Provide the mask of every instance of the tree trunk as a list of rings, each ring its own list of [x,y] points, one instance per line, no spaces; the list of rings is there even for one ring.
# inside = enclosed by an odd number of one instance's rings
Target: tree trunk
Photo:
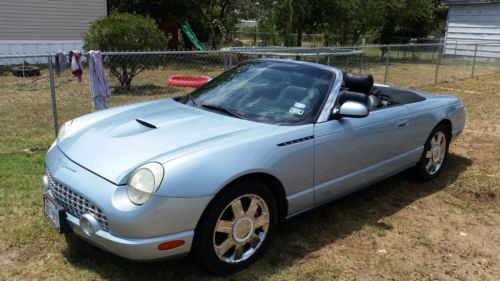
[[[120,80],[120,82],[121,88],[125,90],[126,91],[130,91],[131,87],[131,82],[133,77],[129,74],[126,63],[123,65],[122,66],[122,74],[119,80]]]
[[[302,30],[300,24],[299,25],[299,26],[297,30],[297,34],[296,43],[297,47],[302,47]]]

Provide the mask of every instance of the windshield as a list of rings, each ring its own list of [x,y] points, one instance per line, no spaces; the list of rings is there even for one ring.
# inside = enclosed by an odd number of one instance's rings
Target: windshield
[[[309,66],[283,62],[265,62],[247,62],[220,75],[202,87],[196,90],[189,95],[182,98],[177,101],[229,116],[265,123],[291,125],[313,123],[317,116],[329,89],[334,75],[328,71]]]

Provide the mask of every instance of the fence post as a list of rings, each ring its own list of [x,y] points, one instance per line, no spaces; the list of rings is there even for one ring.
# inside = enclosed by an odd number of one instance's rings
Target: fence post
[[[227,53],[228,52],[225,52],[223,53],[224,57],[223,70],[225,71],[229,70],[229,59]]]
[[[359,74],[363,73],[362,72],[363,64],[364,53],[361,53],[360,56],[360,61],[359,70]]]
[[[438,74],[441,61],[442,53],[445,47],[445,45],[443,45],[447,43],[443,43],[439,45],[438,49],[438,53],[436,67],[434,80],[434,84],[437,84],[438,78]]]
[[[387,84],[388,68],[389,68],[390,58],[390,50],[391,50],[390,46],[387,46],[386,60],[385,65],[384,83],[385,84]]]
[[[455,43],[454,53],[453,62],[456,63],[457,54],[458,42],[457,40]]]
[[[52,101],[53,121],[55,135],[57,138],[58,130],[59,130],[58,123],[58,118],[56,101],[55,88],[55,83],[54,79],[53,66],[52,57],[50,54],[48,57],[48,67],[50,84],[51,96]]]
[[[258,45],[256,44],[257,38],[257,26],[254,27],[253,40],[253,46],[254,46]]]
[[[471,74],[471,78],[474,77],[474,73],[475,69],[476,59],[478,47],[478,45],[476,42],[475,47],[473,60]]]

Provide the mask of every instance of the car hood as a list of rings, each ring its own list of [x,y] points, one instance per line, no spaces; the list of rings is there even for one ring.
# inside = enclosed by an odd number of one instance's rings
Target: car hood
[[[93,114],[88,115],[74,120],[70,128],[70,133],[58,141],[58,146],[66,156],[76,163],[116,184],[125,184],[129,173],[144,163],[152,161],[160,161],[164,162],[201,149],[226,142],[230,139],[253,135],[262,131],[269,130],[276,126],[243,120],[185,105],[169,99],[126,108],[111,114],[107,113],[104,118],[100,119],[96,117],[97,121],[89,122]]]

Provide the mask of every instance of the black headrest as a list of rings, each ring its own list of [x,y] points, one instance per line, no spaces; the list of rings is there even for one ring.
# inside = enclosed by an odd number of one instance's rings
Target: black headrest
[[[339,104],[341,105],[346,101],[358,101],[356,102],[366,103],[369,96],[363,93],[354,92],[345,90],[345,91],[340,92],[339,100]]]
[[[269,80],[276,82],[284,82],[283,76],[282,76],[280,71],[273,69],[269,69],[263,73],[263,77],[264,77]]]
[[[374,81],[373,75],[346,73],[344,76],[345,87],[349,89],[351,91],[363,93],[368,94],[373,87]]]
[[[311,88],[312,85],[314,81],[313,82],[314,77],[311,75],[310,75],[303,73],[298,72],[294,72],[291,76],[291,84],[295,86],[307,88]]]
[[[280,95],[280,99],[281,98],[292,100],[299,101],[306,97],[307,95],[307,89],[303,87],[293,86],[288,86],[282,90]]]

